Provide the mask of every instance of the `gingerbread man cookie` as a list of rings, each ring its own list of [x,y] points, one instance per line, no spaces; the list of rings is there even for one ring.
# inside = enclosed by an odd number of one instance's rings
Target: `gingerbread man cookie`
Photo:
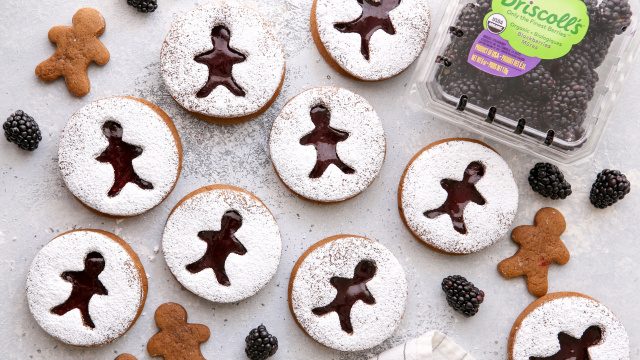
[[[187,323],[187,312],[181,305],[174,303],[166,303],[159,306],[155,313],[155,320],[160,331],[151,338],[147,345],[147,349],[150,355],[155,357],[157,356],[161,357],[165,360],[205,360],[200,350],[200,345],[208,340],[210,336],[210,331],[207,326],[200,324],[193,324]]]
[[[545,295],[548,289],[548,268],[553,263],[564,265],[570,260],[570,254],[559,236],[566,230],[566,223],[564,217],[558,210],[551,208],[543,208],[538,211],[535,217],[533,226],[529,225],[516,227],[512,233],[512,240],[521,246],[518,252],[513,256],[500,262],[498,269],[502,276],[509,279],[515,277],[526,276],[529,292],[538,297]]]
[[[49,40],[57,46],[55,53],[48,59],[38,65],[34,73],[41,79],[48,82],[64,77],[68,90],[75,96],[82,97],[90,92],[90,82],[87,72],[88,66],[93,62],[99,65],[105,65],[110,60],[110,55],[105,45],[97,38],[104,33],[106,26],[105,20],[97,10],[90,8],[82,8],[76,12],[72,20],[72,26],[55,26],[48,33]]]
[[[123,353],[116,357],[115,360],[137,360],[137,358],[136,357],[132,355],[127,353]]]

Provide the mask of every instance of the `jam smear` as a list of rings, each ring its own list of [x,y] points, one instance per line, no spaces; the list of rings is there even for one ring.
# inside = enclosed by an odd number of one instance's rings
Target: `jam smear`
[[[590,360],[591,358],[588,352],[589,348],[600,343],[602,339],[602,331],[600,327],[596,326],[592,326],[587,328],[580,339],[577,339],[567,334],[562,332],[558,334],[558,338],[561,349],[556,354],[549,357],[530,357],[530,360]]]
[[[224,26],[220,25],[213,28],[211,34],[211,38],[214,48],[211,50],[196,56],[194,59],[197,62],[208,66],[209,73],[207,82],[196,95],[199,98],[204,98],[210,95],[215,88],[220,85],[224,86],[233,94],[237,96],[246,96],[245,92],[237,83],[233,77],[232,72],[233,65],[246,61],[246,56],[235,50],[230,47],[229,43],[231,35],[230,30]]]
[[[96,328],[89,313],[89,303],[94,295],[109,295],[107,290],[98,277],[105,267],[105,261],[103,256],[97,252],[91,252],[85,257],[84,264],[84,270],[80,271],[66,271],[61,274],[61,278],[72,284],[71,294],[67,300],[51,309],[51,313],[61,316],[72,310],[77,309],[80,311],[84,325],[90,328]]]
[[[448,192],[447,198],[443,205],[436,209],[427,211],[423,214],[431,220],[445,214],[449,215],[453,224],[454,229],[461,234],[466,234],[467,230],[464,219],[464,211],[467,205],[471,202],[481,205],[485,205],[486,201],[475,186],[485,174],[485,167],[480,162],[474,161],[469,164],[466,169],[462,181],[447,179],[441,180],[441,187]]]
[[[244,255],[248,252],[241,242],[236,238],[235,233],[239,230],[242,225],[242,217],[236,210],[229,210],[223,216],[221,222],[221,229],[218,231],[200,231],[197,236],[207,243],[207,248],[202,258],[186,266],[187,270],[194,274],[209,268],[213,270],[219,284],[226,286],[231,286],[230,281],[226,273],[225,266],[226,261],[229,255],[233,253],[240,255]]]
[[[330,283],[337,291],[335,299],[329,304],[322,307],[315,308],[311,311],[318,316],[322,316],[334,312],[338,314],[340,323],[342,330],[350,334],[354,333],[351,321],[351,310],[355,303],[360,300],[367,304],[371,305],[375,304],[376,300],[365,284],[374,277],[377,271],[375,263],[369,260],[363,260],[358,263],[354,271],[354,277],[350,278],[334,277],[330,279]]]
[[[344,131],[338,130],[330,126],[330,112],[324,105],[317,105],[312,108],[310,112],[311,119],[316,128],[301,138],[300,145],[312,145],[316,148],[317,156],[316,164],[308,176],[311,178],[320,178],[331,164],[336,165],[344,174],[351,174],[356,173],[354,169],[344,163],[339,157],[337,153],[337,144],[348,139],[349,133]]]
[[[343,33],[356,33],[360,35],[361,39],[361,52],[366,60],[370,60],[370,39],[377,30],[382,30],[391,35],[395,35],[396,32],[390,17],[390,12],[399,6],[401,0],[357,0],[358,4],[362,7],[362,13],[358,18],[352,21],[348,22],[334,24],[335,29]]]
[[[142,147],[130,144],[122,140],[123,133],[123,129],[121,125],[114,121],[106,121],[103,125],[102,129],[105,136],[107,137],[109,144],[105,150],[95,160],[104,163],[110,163],[114,170],[114,183],[108,193],[108,197],[114,197],[118,195],[127,183],[133,183],[143,189],[149,190],[153,189],[152,183],[140,178],[134,169],[132,161],[143,153]]]

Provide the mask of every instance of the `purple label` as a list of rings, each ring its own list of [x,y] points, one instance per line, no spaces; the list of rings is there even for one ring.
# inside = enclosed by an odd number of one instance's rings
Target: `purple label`
[[[532,70],[541,62],[541,58],[528,57],[516,51],[507,41],[485,29],[478,37],[471,48],[468,59],[468,63],[484,72],[495,76],[504,77],[518,77]]]

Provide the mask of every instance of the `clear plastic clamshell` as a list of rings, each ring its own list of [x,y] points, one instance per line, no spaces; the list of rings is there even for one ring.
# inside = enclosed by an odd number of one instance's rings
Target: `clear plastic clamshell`
[[[640,41],[636,36],[638,3],[634,0],[453,0],[439,16],[442,21],[426,52],[420,58],[411,89],[412,98],[423,108],[436,116],[529,152],[563,163],[573,163],[593,154],[627,72],[631,67]]]

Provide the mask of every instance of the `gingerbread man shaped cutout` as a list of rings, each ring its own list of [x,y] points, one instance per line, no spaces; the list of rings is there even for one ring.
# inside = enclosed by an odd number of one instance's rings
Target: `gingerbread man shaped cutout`
[[[106,65],[110,58],[109,52],[102,42],[97,38],[105,32],[106,23],[103,17],[97,10],[90,8],[82,8],[75,13],[72,20],[72,26],[55,26],[48,33],[49,40],[57,46],[55,53],[48,59],[38,65],[35,71],[37,76],[44,81],[51,82],[63,76],[68,90],[74,95],[80,97],[87,95],[90,90],[90,82],[87,72],[88,66],[93,62],[99,65]]]
[[[193,324],[187,323],[187,312],[181,305],[174,303],[166,303],[159,306],[155,313],[155,320],[160,331],[153,336],[149,341],[147,345],[147,349],[150,355],[154,357],[161,357],[165,360],[206,360],[203,356],[200,350],[200,345],[208,340],[210,336],[210,331],[207,326],[200,324]]]
[[[498,270],[502,276],[509,279],[521,276],[526,277],[529,292],[533,295],[539,297],[544,296],[548,290],[548,268],[553,263],[564,265],[570,260],[570,254],[560,237],[566,228],[566,223],[564,217],[558,210],[551,208],[542,208],[536,214],[533,225],[519,226],[512,231],[512,240],[521,247],[515,255],[499,263]]]

